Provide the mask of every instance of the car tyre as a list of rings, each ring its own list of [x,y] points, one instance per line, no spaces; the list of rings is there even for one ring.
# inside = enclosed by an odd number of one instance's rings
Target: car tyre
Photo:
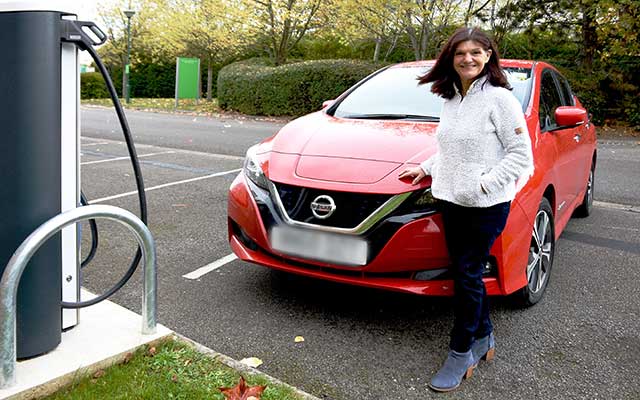
[[[515,294],[515,301],[518,306],[523,307],[529,307],[539,302],[542,298],[549,281],[555,250],[555,232],[553,212],[550,202],[547,198],[542,198],[534,222],[528,260],[525,272],[527,279],[527,284]]]
[[[593,204],[594,195],[595,169],[593,164],[592,166],[589,175],[587,186],[582,203],[575,209],[574,216],[582,218],[588,217],[591,213]]]

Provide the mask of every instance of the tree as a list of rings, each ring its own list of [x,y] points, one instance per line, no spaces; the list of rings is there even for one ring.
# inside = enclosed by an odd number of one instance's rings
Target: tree
[[[388,45],[386,53],[383,58],[385,61],[389,54],[395,47],[398,40],[405,29],[405,20],[403,16],[403,10],[406,6],[405,0],[339,0],[334,3],[332,17],[334,28],[342,39],[352,43],[359,41],[370,41],[375,43],[373,58],[374,63],[379,60],[382,45],[386,43]]]
[[[317,29],[322,26],[323,17],[320,13],[321,7],[326,0],[245,0],[249,8],[253,7],[255,21],[265,40],[267,50],[276,65],[281,65],[285,63],[291,49],[309,32]]]
[[[461,10],[461,6],[464,0],[418,0],[410,1],[404,0],[409,6],[404,8],[404,14],[406,30],[414,52],[415,60],[421,60],[427,58],[431,58],[435,56],[441,44],[448,36],[452,27],[460,23],[459,17]]]
[[[180,0],[173,3],[159,25],[158,23],[153,29],[157,36],[162,38],[166,46],[172,49],[174,54],[187,55],[199,58],[207,67],[207,100],[212,101],[212,86],[214,65],[223,63],[233,59],[250,43],[255,40],[256,30],[246,22],[250,16],[250,11],[241,1],[231,0]]]
[[[510,28],[513,32],[522,32],[526,37],[526,44],[532,57],[550,60],[564,69],[574,88],[595,118],[596,123],[603,122],[606,116],[611,117],[624,118],[633,123],[640,123],[640,108],[637,104],[637,98],[640,93],[640,49],[638,33],[640,29],[640,3],[632,0],[542,0],[536,4],[523,0],[515,0],[501,11],[502,16],[509,12],[512,17]]]
[[[131,19],[131,53],[130,64],[135,65],[143,57],[153,62],[165,61],[169,56],[168,49],[157,36],[154,29],[168,8],[166,4],[167,0],[121,0],[114,2],[100,4],[98,10],[99,16],[104,24],[109,39],[105,45],[99,48],[98,52],[105,65],[114,69],[124,69],[127,51],[127,19],[123,11],[129,9],[135,10],[136,14]]]

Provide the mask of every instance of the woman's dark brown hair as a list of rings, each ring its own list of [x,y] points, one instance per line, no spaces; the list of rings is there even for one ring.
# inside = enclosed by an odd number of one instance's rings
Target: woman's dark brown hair
[[[464,27],[455,31],[444,46],[433,67],[424,75],[418,78],[420,84],[424,84],[433,82],[431,89],[432,92],[449,100],[455,96],[454,84],[461,88],[461,83],[458,75],[453,66],[454,54],[459,44],[466,41],[474,41],[481,45],[485,51],[491,51],[491,55],[489,60],[484,66],[481,76],[487,75],[490,83],[495,86],[511,89],[506,77],[499,64],[499,54],[495,45],[486,33],[477,28],[468,28]]]

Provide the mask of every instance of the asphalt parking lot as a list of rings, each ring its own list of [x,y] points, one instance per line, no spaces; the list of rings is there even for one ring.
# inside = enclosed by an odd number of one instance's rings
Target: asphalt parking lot
[[[524,310],[511,307],[507,299],[494,298],[492,313],[497,339],[497,358],[491,363],[482,363],[470,381],[464,382],[460,390],[447,394],[436,394],[427,389],[427,382],[445,358],[453,307],[449,299],[420,297],[341,285],[279,273],[234,259],[227,242],[226,205],[227,189],[242,166],[242,152],[206,140],[224,137],[224,130],[238,123],[199,122],[189,117],[156,114],[130,113],[147,190],[149,224],[157,243],[160,323],[215,350],[239,360],[246,357],[259,357],[264,363],[259,369],[318,397],[337,400],[449,398],[454,399],[640,399],[640,289],[640,166],[640,144],[633,142],[601,142],[596,180],[596,206],[590,218],[572,220],[557,244],[554,268],[546,296],[540,304]],[[90,202],[115,205],[138,213],[135,185],[125,148],[112,116],[92,111],[92,120],[83,124],[82,153],[82,188]],[[85,287],[100,293],[117,281],[123,274],[135,252],[134,240],[123,226],[99,220],[100,246],[94,262],[83,271]],[[140,271],[112,300],[139,313],[142,292]],[[261,123],[259,136],[266,137],[282,124]],[[83,253],[87,252],[88,236],[85,226]],[[304,342],[294,343],[295,336],[304,336]],[[240,148],[253,140],[248,135]]]

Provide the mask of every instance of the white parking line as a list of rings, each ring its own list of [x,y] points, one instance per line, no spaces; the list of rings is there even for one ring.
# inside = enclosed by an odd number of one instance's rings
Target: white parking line
[[[234,261],[238,257],[233,253],[224,257],[198,269],[194,271],[187,274],[183,275],[184,278],[193,280],[197,279],[206,274],[225,265],[230,262]]]
[[[135,145],[137,149],[171,149],[177,153],[190,154],[205,157],[209,157],[221,159],[234,160],[243,160],[245,156],[237,156],[222,154],[210,153],[198,151],[182,149],[180,148],[173,148],[164,146],[160,146],[150,145],[139,143]],[[126,144],[125,142],[113,140],[104,139],[104,142],[100,142],[100,144]],[[92,140],[92,138],[87,138],[83,137],[82,140]]]
[[[130,158],[129,156],[126,156],[122,157],[117,157],[103,160],[99,160],[86,162],[81,162],[81,165],[85,165],[96,164],[114,161],[125,160],[129,160]],[[164,154],[173,154],[176,152],[174,151],[166,151],[164,152],[152,153],[140,155],[136,156],[139,158],[147,157]]]
[[[150,191],[172,186],[181,184],[188,183],[210,178],[221,176],[238,172],[242,170],[241,168],[238,169],[230,170],[199,177],[164,184],[147,188],[145,188],[145,193]],[[94,204],[106,201],[134,195],[138,193],[137,191],[133,191],[120,194],[92,200],[88,203]]]
[[[101,145],[110,144],[113,142],[93,142],[91,143],[82,143],[81,146],[90,146]]]
[[[603,208],[621,210],[628,211],[638,213],[640,213],[640,206],[638,206],[622,204],[607,202],[598,201],[594,201],[593,204],[595,207],[599,207]]]

